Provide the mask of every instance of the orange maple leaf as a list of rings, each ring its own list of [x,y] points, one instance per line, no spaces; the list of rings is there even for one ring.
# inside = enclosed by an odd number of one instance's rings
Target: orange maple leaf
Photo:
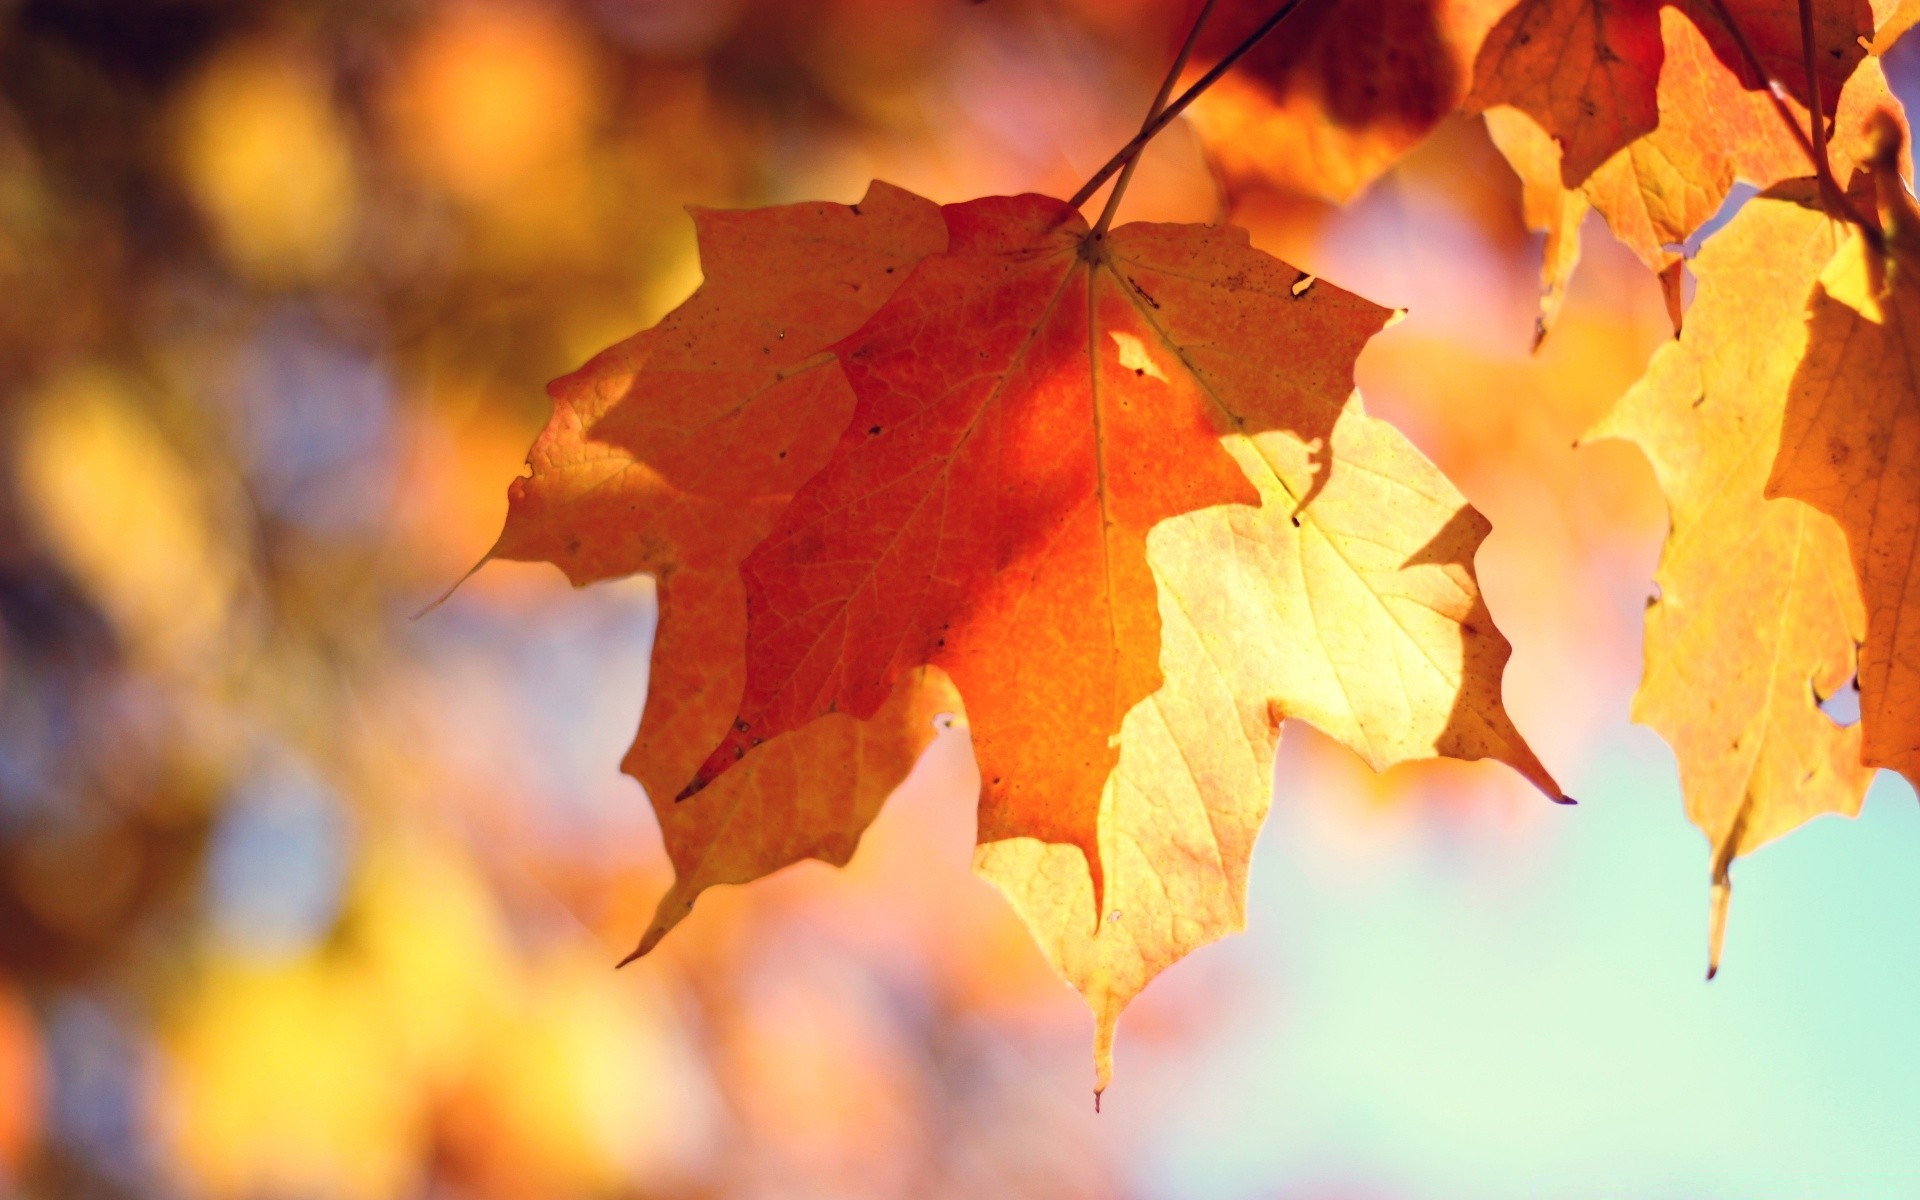
[[[1154,976],[1197,947],[1243,928],[1247,862],[1270,801],[1275,734],[1282,719],[1302,718],[1357,752],[1377,769],[1420,757],[1498,758],[1556,799],[1565,799],[1513,726],[1501,703],[1501,679],[1509,650],[1482,601],[1471,560],[1488,527],[1441,473],[1387,423],[1366,416],[1356,394],[1328,435],[1334,469],[1310,505],[1296,505],[1320,475],[1311,450],[1283,430],[1227,439],[1228,450],[1260,494],[1261,507],[1221,506],[1165,520],[1149,536],[1148,559],[1158,584],[1164,686],[1128,712],[1120,730],[1118,762],[1100,798],[1099,837],[1110,874],[1105,905],[1099,906],[1076,849],[1025,838],[982,842],[975,868],[1008,896],[1055,967],[1083,993],[1096,1018],[1096,1090],[1111,1078],[1113,1035],[1122,1010]]]
[[[1470,561],[1487,528],[1432,465],[1350,394],[1352,358],[1390,313],[1261,255],[1238,230],[1145,224],[1096,235],[1064,204],[1041,197],[988,199],[943,210],[879,183],[859,206],[807,205],[734,214],[697,213],[709,280],[683,308],[554,385],[555,415],[533,451],[495,556],[556,560],[578,583],[638,569],[659,575],[662,612],[645,720],[625,766],[649,788],[678,875],[635,954],[654,946],[707,885],[753,879],[805,856],[840,863],[934,732],[933,715],[962,711],[942,664],[962,672],[984,776],[977,870],[1006,893],[1051,958],[1095,1010],[1098,1086],[1110,1077],[1114,1023],[1139,987],[1190,950],[1242,926],[1247,857],[1270,800],[1273,741],[1283,718],[1306,718],[1380,767],[1417,757],[1498,758],[1562,799],[1500,705],[1500,677],[1509,650],[1481,601]],[[665,790],[727,729],[751,677],[750,612],[838,600],[848,562],[881,561],[862,620],[907,617],[943,624],[920,665],[900,637],[893,677],[828,676],[883,692],[870,717],[834,710],[740,752],[739,763],[676,803]],[[863,541],[890,547],[904,527],[934,539],[925,561],[861,560]],[[916,531],[911,514],[937,490],[942,519]],[[1030,773],[1040,786],[996,788],[996,771]],[[924,615],[941,576],[966,584]],[[794,464],[817,474],[788,502]],[[1047,785],[1090,790],[1052,804]],[[765,267],[778,268],[778,287],[757,289]],[[1125,587],[1144,582],[1144,611]]]
[[[1677,758],[1689,817],[1710,840],[1713,897],[1708,970],[1718,969],[1733,859],[1825,812],[1856,814],[1873,771],[1860,765],[1861,730],[1837,725],[1819,707],[1849,681],[1863,619],[1842,533],[1830,518],[1795,500],[1766,500],[1765,486],[1795,365],[1808,345],[1803,298],[1834,250],[1839,235],[1826,216],[1786,199],[1752,199],[1727,227],[1708,240],[1695,265],[1699,288],[1682,337],[1658,350],[1646,374],[1589,437],[1620,437],[1637,443],[1650,460],[1671,508],[1672,525],[1655,579],[1660,593],[1647,609],[1644,672],[1632,716],[1662,733]]]
[[[1520,0],[1484,38],[1475,64],[1473,85],[1464,107],[1471,113],[1506,104],[1530,115],[1560,146],[1562,179],[1566,187],[1578,187],[1615,154],[1659,128],[1668,116],[1658,97],[1664,89],[1698,87],[1702,71],[1725,71],[1742,90],[1763,91],[1769,80],[1754,77],[1738,44],[1743,36],[1763,71],[1803,103],[1817,84],[1825,112],[1834,113],[1841,87],[1867,52],[1861,42],[1874,32],[1874,14],[1866,0],[1843,0],[1814,6],[1813,40],[1818,81],[1806,80],[1798,0],[1724,0],[1737,29],[1730,29],[1719,16],[1719,0],[1689,0],[1675,4],[1711,47],[1714,65],[1688,58],[1668,68],[1660,0]]]
[[[1882,221],[1877,236],[1856,232],[1825,267],[1809,303],[1807,350],[1793,378],[1769,493],[1799,498],[1834,516],[1845,530],[1866,610],[1866,634],[1859,666],[1864,763],[1895,768],[1920,785],[1920,381],[1920,213],[1902,178],[1899,162],[1905,134],[1898,117],[1882,112],[1872,124],[1877,151],[1870,164]]]
[[[1096,238],[1073,208],[1050,198],[1024,195],[947,206],[948,250],[927,258],[866,326],[836,347],[860,403],[834,454],[742,566],[749,599],[748,679],[738,718],[687,789],[698,792],[760,744],[832,712],[871,716],[903,672],[927,663],[944,669],[965,699],[982,776],[981,840],[1026,836],[1079,847],[1102,892],[1097,812],[1124,714],[1159,686],[1159,620],[1144,545],[1162,519],[1220,503],[1254,503],[1259,497],[1218,441],[1224,435],[1286,429],[1323,449],[1349,389],[1354,356],[1391,313],[1254,250],[1241,230],[1137,223]]]
[[[1688,17],[1670,7],[1657,14],[1665,60],[1658,97],[1658,125],[1613,153],[1574,189],[1563,184],[1563,151],[1533,118],[1513,107],[1492,107],[1484,114],[1491,136],[1522,182],[1527,224],[1548,234],[1543,270],[1542,334],[1551,325],[1579,257],[1579,226],[1589,207],[1600,212],[1615,236],[1661,277],[1678,327],[1680,245],[1721,211],[1737,180],[1761,188],[1814,171],[1805,150],[1766,92],[1752,90],[1722,62],[1706,34]],[[1868,59],[1848,77],[1832,115],[1836,136],[1829,145],[1832,170],[1844,180],[1867,152],[1858,132],[1867,114],[1895,103],[1877,59]],[[1787,111],[1805,128],[1808,114],[1788,98]]]
[[[554,414],[529,454],[531,474],[511,485],[507,523],[489,558],[554,562],[577,585],[643,571],[658,578],[659,615],[644,717],[622,767],[645,787],[659,820],[677,879],[639,945],[643,953],[679,921],[707,885],[745,882],[807,856],[844,864],[880,805],[934,735],[933,715],[958,708],[950,687],[935,673],[914,672],[863,722],[844,716],[826,720],[748,757],[739,770],[696,802],[675,803],[672,796],[738,707],[745,673],[746,607],[738,563],[771,528],[793,491],[825,462],[855,403],[829,346],[868,319],[921,258],[943,247],[947,235],[937,205],[879,182],[859,205],[806,204],[737,212],[694,210],[706,280],[698,292],[659,324],[611,348],[551,386]]]

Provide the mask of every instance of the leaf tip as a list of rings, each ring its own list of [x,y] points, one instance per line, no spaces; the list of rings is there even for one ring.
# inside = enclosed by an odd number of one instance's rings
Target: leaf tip
[[[448,601],[461,586],[471,578],[492,559],[499,548],[497,542],[495,547],[489,549],[478,561],[451,584],[436,598],[412,615],[409,620],[419,620],[440,607]]]
[[[656,916],[634,949],[614,965],[617,971],[646,956],[655,948],[678,921],[679,916],[690,910],[690,904],[682,903],[679,914],[672,917]],[[663,911],[668,908],[668,902],[672,899],[671,895],[660,904]]]
[[[1730,877],[1723,866],[1716,873],[1712,884],[1710,905],[1709,960],[1706,977],[1710,981],[1716,977],[1721,962],[1731,889]]]

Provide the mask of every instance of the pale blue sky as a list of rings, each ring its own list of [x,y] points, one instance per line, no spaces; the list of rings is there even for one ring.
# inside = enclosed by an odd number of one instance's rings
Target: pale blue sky
[[[1912,1026],[1920,989],[1920,813],[1906,784],[1883,771],[1858,822],[1826,817],[1738,864],[1725,969],[1711,985],[1703,981],[1707,871],[1705,840],[1685,822],[1670,755],[1650,732],[1621,727],[1575,785],[1583,801],[1545,838],[1414,837],[1395,844],[1356,881],[1342,880],[1346,851],[1298,803],[1278,802],[1254,864],[1251,932],[1210,950],[1209,974],[1251,987],[1205,1044],[1183,1046],[1186,1102],[1164,1106],[1162,1131],[1138,1156],[1143,1190],[1173,1196],[1628,1197],[1891,1196],[1920,1194],[1920,1035]]]

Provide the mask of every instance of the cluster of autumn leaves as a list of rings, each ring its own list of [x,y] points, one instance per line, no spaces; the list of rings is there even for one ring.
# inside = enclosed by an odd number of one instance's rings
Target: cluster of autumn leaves
[[[1279,724],[1303,718],[1380,767],[1416,757],[1496,758],[1563,800],[1501,707],[1507,645],[1482,602],[1472,565],[1487,523],[1401,434],[1367,415],[1351,386],[1354,358],[1394,314],[1264,254],[1232,227],[1136,224],[1094,229],[1065,202],[1028,194],[944,206],[876,182],[861,203],[695,212],[706,282],[681,308],[562,379],[492,557],[555,562],[576,585],[644,571],[658,579],[660,616],[645,714],[624,768],[646,786],[678,876],[635,953],[649,950],[713,884],[747,882],[807,856],[839,863],[942,726],[968,725],[982,777],[976,869],[1000,888],[1096,1014],[1098,1086],[1106,1084],[1119,1011],[1167,964],[1242,924],[1246,863],[1267,807]],[[1876,765],[1920,778],[1920,335],[1919,219],[1899,177],[1904,130],[1875,56],[1914,14],[1794,0],[1432,0],[1304,4],[1194,118],[1229,177],[1255,171],[1338,198],[1363,187],[1453,111],[1483,112],[1547,240],[1543,334],[1577,260],[1579,223],[1590,207],[1665,280],[1679,332],[1599,431],[1643,447],[1673,508],[1636,711],[1675,747],[1692,816],[1711,840],[1722,913],[1730,859],[1821,811],[1854,811]],[[1693,261],[1698,295],[1681,318],[1677,244],[1714,216],[1738,179],[1765,188]],[[1271,5],[1224,4],[1201,47],[1216,55]],[[1863,720],[1842,728],[1819,705],[1858,673]],[[1810,150],[1856,186],[1851,201],[1813,183]]]

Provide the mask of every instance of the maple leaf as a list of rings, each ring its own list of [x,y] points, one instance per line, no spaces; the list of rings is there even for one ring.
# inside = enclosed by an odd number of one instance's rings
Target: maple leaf
[[[1655,579],[1660,595],[1646,610],[1645,671],[1633,704],[1633,718],[1661,732],[1678,760],[1689,818],[1710,840],[1713,896],[1709,972],[1718,968],[1733,859],[1825,812],[1857,814],[1872,771],[1860,765],[1861,729],[1836,725],[1819,707],[1851,678],[1863,616],[1843,536],[1834,522],[1807,504],[1764,497],[1788,385],[1808,338],[1802,300],[1837,243],[1833,225],[1824,215],[1785,199],[1755,198],[1706,243],[1694,267],[1699,283],[1684,333],[1657,351],[1647,373],[1589,436],[1631,439],[1645,452],[1668,499],[1672,524]]]
[[[657,576],[659,616],[643,721],[622,767],[643,785],[654,806],[677,877],[636,954],[658,942],[707,885],[748,881],[806,856],[843,864],[880,805],[934,735],[933,715],[958,708],[950,686],[935,673],[913,672],[866,721],[832,717],[747,757],[737,772],[695,801],[674,803],[674,792],[727,727],[743,686],[746,609],[738,563],[771,527],[793,491],[826,460],[855,403],[829,345],[867,320],[920,259],[944,246],[946,235],[937,205],[877,181],[859,205],[805,204],[738,212],[693,210],[706,280],[694,296],[661,321],[551,385],[554,413],[529,454],[530,474],[511,485],[506,526],[488,558],[553,562],[577,585],[642,571]]]
[[[737,719],[686,790],[706,787],[758,745],[833,712],[870,717],[903,672],[927,663],[944,669],[964,697],[982,777],[979,840],[1030,837],[1080,848],[1099,897],[1104,887],[1096,817],[1124,714],[1161,685],[1159,619],[1145,549],[1148,532],[1163,519],[1212,505],[1258,501],[1219,438],[1282,428],[1317,448],[1319,472],[1293,503],[1303,508],[1328,478],[1327,441],[1350,388],[1353,358],[1391,313],[1256,251],[1236,229],[1135,223],[1096,238],[1070,205],[1034,195],[947,205],[948,249],[926,258],[867,324],[835,347],[859,404],[834,453],[743,563],[749,614],[747,686]]]
[[[1900,0],[1896,3],[1890,3],[1886,0],[1880,0],[1876,5],[1876,30],[1868,48],[1875,55],[1885,55],[1900,38],[1915,25],[1920,23],[1920,0]]]
[[[1540,332],[1551,326],[1579,256],[1579,223],[1590,207],[1602,214],[1614,236],[1660,276],[1678,329],[1680,246],[1719,212],[1738,180],[1762,188],[1812,172],[1804,149],[1764,91],[1750,90],[1721,60],[1706,34],[1689,18],[1671,7],[1657,13],[1665,62],[1657,103],[1657,126],[1616,151],[1574,188],[1564,185],[1564,155],[1546,130],[1517,108],[1493,107],[1484,114],[1492,138],[1521,180],[1527,225],[1547,233]],[[1832,114],[1837,137],[1829,144],[1833,170],[1844,180],[1867,152],[1858,132],[1867,114],[1895,103],[1877,59],[1864,61],[1847,79]],[[1804,128],[1808,114],[1787,100],[1788,111]]]
[[[1508,649],[1481,601],[1470,564],[1486,524],[1397,432],[1365,416],[1350,381],[1357,350],[1392,314],[1255,251],[1240,230],[1148,224],[1094,234],[1068,205],[1042,197],[993,198],[943,209],[878,183],[862,203],[696,214],[708,281],[680,310],[551,386],[556,412],[510,492],[509,522],[491,556],[556,561],[577,584],[640,570],[658,576],[661,610],[645,719],[624,766],[649,789],[677,873],[635,955],[652,948],[709,885],[754,879],[804,856],[844,863],[883,799],[966,695],[983,772],[978,871],[1005,891],[1049,954],[1096,1011],[1099,1086],[1110,1077],[1114,1023],[1138,988],[1189,950],[1242,926],[1246,862],[1270,798],[1273,746],[1282,719],[1306,718],[1380,768],[1418,756],[1497,757],[1563,799],[1505,714],[1498,693]],[[870,709],[834,708],[764,741],[739,742],[754,681],[753,620],[781,606],[811,606],[838,603],[842,647],[862,645],[858,621],[880,622],[897,646],[864,679],[835,659],[828,681],[880,694]],[[853,614],[842,590],[846,563],[875,565],[870,609]],[[896,567],[869,552],[917,535],[931,539],[926,559]],[[714,742],[740,750],[702,762],[701,788],[662,802]],[[941,519],[916,530],[915,507],[935,495]],[[923,621],[917,657],[900,615]],[[1040,783],[1006,788],[1002,771]]]
[[[1846,534],[1866,611],[1866,634],[1859,663],[1864,763],[1895,768],[1920,785],[1920,381],[1920,214],[1903,181],[1899,161],[1906,136],[1897,116],[1880,112],[1870,129],[1877,151],[1870,163],[1882,228],[1875,237],[1857,231],[1825,266],[1809,301],[1807,350],[1792,380],[1769,493],[1804,500],[1837,519]]]
[[[1307,0],[1287,18],[1284,36],[1264,41],[1187,113],[1228,182],[1252,180],[1339,203],[1351,199],[1424,139],[1466,98],[1475,53],[1510,0]],[[1196,55],[1202,63],[1215,59],[1272,10],[1271,0],[1228,0],[1215,6]]]
[[[1703,36],[1716,63],[1687,58],[1664,70],[1668,47],[1663,0],[1520,0],[1482,41],[1465,107],[1473,113],[1504,104],[1520,109],[1540,124],[1562,149],[1561,169],[1564,186],[1577,187],[1622,149],[1660,128],[1673,106],[1661,104],[1659,93],[1667,88],[1692,88],[1723,72],[1740,88],[1760,92],[1770,84],[1752,76],[1737,45],[1742,34],[1763,71],[1804,102],[1817,83],[1824,111],[1834,112],[1841,88],[1866,53],[1861,41],[1872,34],[1874,15],[1866,0],[1844,0],[1814,6],[1813,38],[1818,81],[1806,81],[1798,0],[1725,0],[1738,34],[1721,21],[1716,0],[1688,0],[1674,5]],[[1715,116],[1710,108],[1697,114],[1704,120]]]
[[[1314,452],[1288,431],[1229,437],[1226,447],[1259,493],[1260,507],[1225,505],[1163,521],[1148,538],[1148,560],[1158,584],[1163,686],[1129,712],[1121,726],[1118,762],[1101,795],[1099,834],[1110,876],[1103,912],[1076,849],[1021,837],[981,845],[975,869],[1007,894],[1056,968],[1083,993],[1095,1015],[1097,1091],[1111,1076],[1113,1035],[1121,1010],[1155,975],[1194,949],[1243,927],[1246,866],[1270,799],[1275,738],[1282,719],[1302,718],[1361,754],[1376,770],[1417,757],[1494,758],[1508,763],[1553,798],[1564,799],[1500,705],[1501,678],[1509,650],[1481,599],[1471,561],[1488,528],[1440,472],[1388,424],[1365,416],[1356,393],[1329,434],[1334,470],[1310,504],[1298,506],[1321,476]]]
[[[1522,217],[1527,227],[1544,234],[1541,274],[1541,298],[1534,343],[1536,349],[1558,318],[1581,254],[1580,227],[1592,206],[1584,190],[1565,188],[1560,181],[1560,152],[1558,146],[1531,118],[1514,108],[1496,107],[1485,112],[1484,121],[1491,140],[1518,176],[1521,185]]]

